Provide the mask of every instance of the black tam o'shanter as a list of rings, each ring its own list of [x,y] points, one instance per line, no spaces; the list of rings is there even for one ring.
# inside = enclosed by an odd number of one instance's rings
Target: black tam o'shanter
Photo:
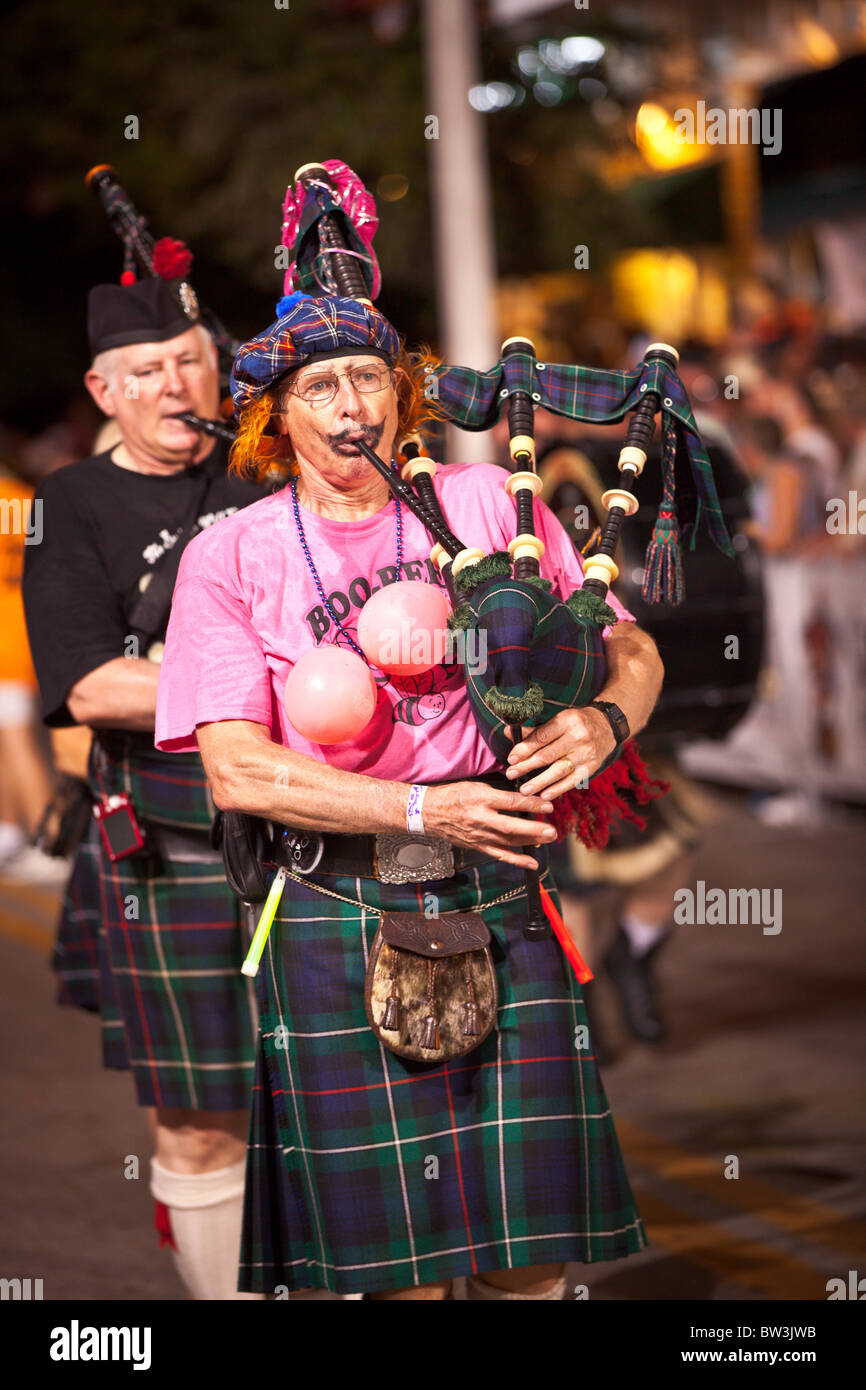
[[[131,344],[167,341],[182,334],[199,321],[198,305],[192,292],[188,294],[189,303],[186,307],[164,279],[156,278],[139,281],[131,285],[101,284],[91,289],[88,298],[88,334],[92,357],[113,348]]]

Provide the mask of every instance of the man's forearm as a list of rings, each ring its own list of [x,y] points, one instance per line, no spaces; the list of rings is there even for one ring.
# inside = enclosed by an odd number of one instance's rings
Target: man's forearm
[[[245,737],[221,750],[218,759],[209,753],[206,726],[198,731],[200,747],[216,805],[223,810],[237,810],[291,826],[333,833],[368,833],[405,830],[409,785],[352,773],[318,762],[264,738],[251,741]]]
[[[76,722],[98,728],[120,728],[138,731],[153,731],[160,665],[143,658],[118,657],[91,671],[73,686],[67,698],[67,705]]]
[[[646,724],[658,699],[664,675],[664,669],[654,641],[648,634],[629,622],[622,622],[615,627],[605,646],[608,670],[607,681],[597,698],[616,703],[627,717],[632,735],[638,733]]]

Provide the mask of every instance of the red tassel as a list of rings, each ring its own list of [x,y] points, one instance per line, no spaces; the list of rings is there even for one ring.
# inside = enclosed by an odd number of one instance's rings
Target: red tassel
[[[172,1250],[177,1251],[171,1227],[170,1214],[168,1207],[160,1201],[155,1201],[155,1217],[154,1226],[160,1238],[158,1247],[162,1250],[167,1244]]]
[[[622,792],[642,806],[670,790],[670,784],[651,778],[634,741],[625,742],[620,758],[582,789],[573,789],[554,799],[554,812],[538,818],[556,828],[560,840],[572,831],[589,849],[604,849],[608,844],[612,827],[619,821],[624,820],[634,823],[640,831],[646,829],[646,820],[637,813]]]
[[[124,270],[121,274],[120,281],[123,286],[127,287],[136,284],[136,276],[134,270]]]
[[[152,260],[154,274],[164,279],[184,278],[189,272],[193,258],[192,253],[182,241],[166,237],[157,241],[154,246]]]
[[[583,984],[594,978],[594,974],[583,959],[572,939],[549,893],[544,886],[540,885],[542,903],[545,913],[558,940],[575,973],[579,983]]]

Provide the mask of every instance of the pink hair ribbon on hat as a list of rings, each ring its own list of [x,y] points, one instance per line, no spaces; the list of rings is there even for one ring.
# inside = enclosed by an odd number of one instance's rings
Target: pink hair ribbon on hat
[[[322,160],[322,167],[326,169],[336,185],[342,212],[351,223],[368,250],[373,277],[371,298],[376,299],[381,289],[381,276],[377,259],[372,244],[378,225],[375,200],[356,173],[341,160]],[[283,207],[282,244],[294,252],[304,203],[304,191],[289,184]],[[284,276],[284,293],[288,294],[300,287],[296,275],[296,262],[292,261]]]

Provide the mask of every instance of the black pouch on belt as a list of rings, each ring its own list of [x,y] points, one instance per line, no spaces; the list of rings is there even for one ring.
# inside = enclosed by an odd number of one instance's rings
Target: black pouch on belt
[[[211,827],[211,845],[222,853],[227,882],[234,893],[244,902],[255,903],[264,901],[268,894],[269,882],[265,876],[263,861],[272,853],[272,840],[270,823],[258,817],[239,812],[218,811]]]
[[[395,1054],[417,1061],[440,1062],[460,1057],[480,1046],[495,1026],[498,1004],[498,988],[490,948],[490,934],[480,912],[453,912],[432,919],[415,912],[384,912],[372,945],[365,983],[365,1008],[370,1025],[378,1039]]]

